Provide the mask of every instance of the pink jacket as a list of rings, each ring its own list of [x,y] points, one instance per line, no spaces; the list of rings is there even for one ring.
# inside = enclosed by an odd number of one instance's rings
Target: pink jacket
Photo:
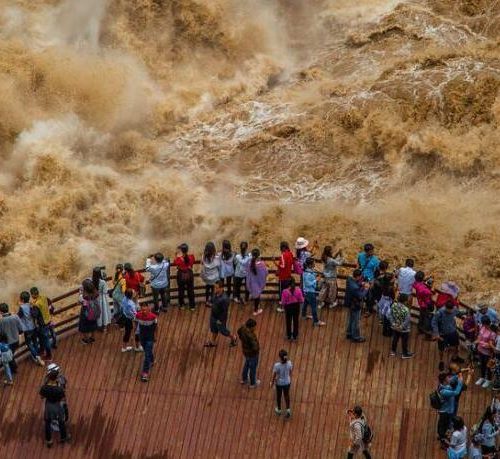
[[[293,294],[292,293],[289,287],[282,292],[281,304],[282,306],[286,306],[291,304],[302,303],[304,302],[304,297],[302,291],[299,287],[295,287]]]

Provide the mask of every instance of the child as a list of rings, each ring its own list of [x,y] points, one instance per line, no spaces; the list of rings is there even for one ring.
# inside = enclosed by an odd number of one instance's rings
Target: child
[[[7,337],[4,335],[0,335],[0,350],[1,362],[3,366],[5,379],[4,380],[4,385],[13,385],[13,377],[11,368],[10,363],[13,359],[13,354],[7,342]]]
[[[144,352],[144,358],[141,376],[141,381],[145,382],[149,382],[149,374],[151,366],[154,364],[154,355],[153,350],[157,325],[157,316],[151,312],[149,305],[147,303],[143,303],[139,312],[136,314],[135,319],[138,325],[140,342]]]
[[[275,411],[276,415],[280,416],[282,414],[281,405],[282,394],[285,400],[286,408],[285,418],[291,418],[290,399],[290,394],[291,376],[293,367],[292,363],[288,358],[288,354],[286,350],[282,349],[279,353],[279,361],[274,364],[272,378],[270,385],[271,387],[275,384],[276,388],[277,404]]]
[[[481,441],[482,439],[480,435],[477,434],[472,437],[470,446],[469,455],[469,459],[481,459],[483,458],[481,450]]]
[[[303,288],[305,299],[302,309],[302,318],[313,319],[313,326],[324,326],[325,322],[319,320],[317,312],[317,293],[318,287],[317,278],[317,274],[314,270],[314,259],[310,257],[305,260],[305,270],[303,274]],[[308,304],[310,306],[312,315],[306,315],[307,308]]]

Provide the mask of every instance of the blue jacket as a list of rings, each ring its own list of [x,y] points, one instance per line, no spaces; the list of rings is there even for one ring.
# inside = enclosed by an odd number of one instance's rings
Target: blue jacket
[[[456,332],[457,328],[456,324],[455,317],[463,315],[459,310],[455,308],[451,312],[447,312],[446,308],[442,307],[435,313],[432,322],[432,331],[434,336],[440,336],[452,334]]]
[[[155,262],[153,263],[151,259],[148,258],[146,261],[146,271],[150,272],[151,276],[150,277],[151,287],[157,289],[164,288],[168,287],[169,281],[168,277],[169,263],[167,260],[163,260],[162,262],[158,264]]]
[[[306,269],[303,274],[303,289],[304,293],[316,293],[317,287],[317,283],[316,274],[313,270],[307,269]]]
[[[373,255],[368,258],[365,252],[358,253],[358,265],[362,272],[363,277],[365,280],[370,282],[374,280],[375,276],[375,272],[379,266],[380,262],[378,258]]]
[[[133,320],[135,317],[137,310],[135,302],[131,299],[124,297],[124,298],[121,305],[122,306],[122,310],[123,315],[129,319]]]
[[[483,423],[480,434],[481,433],[483,436],[483,440],[481,444],[488,447],[494,447],[496,442],[495,440],[497,433],[497,431],[495,427],[487,420]]]
[[[439,412],[451,414],[454,414],[455,404],[455,397],[460,394],[462,389],[463,383],[459,380],[455,389],[454,389],[449,385],[440,385],[438,391],[443,398],[444,399],[443,404]]]
[[[367,292],[353,277],[348,277],[346,284],[345,301],[344,299],[345,306],[346,306],[353,310],[361,310],[361,303],[365,296],[366,296]]]

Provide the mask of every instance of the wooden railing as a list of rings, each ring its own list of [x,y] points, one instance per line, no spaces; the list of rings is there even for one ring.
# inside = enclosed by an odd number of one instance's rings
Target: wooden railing
[[[71,332],[78,327],[79,313],[80,304],[78,298],[80,291],[79,287],[51,299],[55,309],[53,316],[55,319],[55,329],[58,336]],[[268,280],[262,296],[263,301],[273,301],[278,302],[279,289],[276,277],[275,261],[279,260],[279,257],[262,257],[261,259],[267,263],[269,270]],[[346,263],[338,270],[337,279],[341,281],[338,286],[338,297],[341,301],[344,297],[345,287],[345,281],[353,269],[357,268],[357,265],[350,263]],[[198,304],[204,302],[205,294],[204,289],[205,287],[200,278],[200,272],[194,271],[195,285],[195,300]],[[175,272],[169,271],[170,283],[170,304],[176,306],[178,298],[178,290]],[[22,357],[27,355],[28,350],[25,345],[22,343],[15,355]],[[140,298],[139,303],[150,302],[152,298],[152,292],[148,289],[146,295]],[[418,320],[419,314],[419,309],[415,304],[411,309],[412,320]],[[466,309],[471,309],[468,305],[460,302],[460,306]],[[194,264],[198,267],[201,263],[198,261]],[[67,316],[58,321],[56,318]],[[107,282],[111,281],[112,277],[108,277]],[[146,272],[142,268],[139,272]],[[460,333],[461,338],[464,339],[463,334]],[[110,298],[108,303],[113,304]],[[321,260],[316,260],[317,265]],[[149,284],[148,280],[145,284]]]

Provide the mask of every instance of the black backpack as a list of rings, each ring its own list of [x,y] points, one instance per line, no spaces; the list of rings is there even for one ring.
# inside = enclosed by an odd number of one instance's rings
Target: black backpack
[[[373,439],[374,435],[372,430],[369,425],[365,422],[362,427],[362,439],[364,444],[366,445],[371,443]]]
[[[429,396],[430,403],[432,408],[439,410],[442,408],[444,402],[444,398],[443,397],[439,392],[438,390],[434,390]]]

